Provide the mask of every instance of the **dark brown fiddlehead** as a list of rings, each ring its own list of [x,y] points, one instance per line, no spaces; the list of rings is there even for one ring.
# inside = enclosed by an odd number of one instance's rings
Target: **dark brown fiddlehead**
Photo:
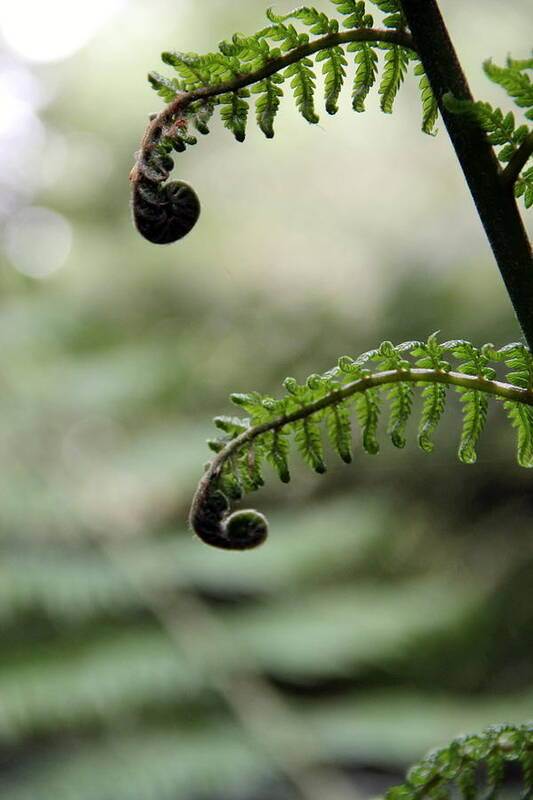
[[[174,181],[164,185],[144,177],[138,180],[133,191],[133,216],[136,228],[144,238],[155,244],[166,244],[173,243],[187,234],[194,226],[199,216],[200,210],[200,204],[197,195],[190,185],[181,181]]]
[[[190,185],[182,181],[166,182],[175,163],[168,152],[173,149],[180,151],[185,149],[184,136],[175,135],[181,128],[180,119],[167,129],[162,125],[160,116],[148,126],[130,176],[132,187],[132,209],[135,226],[144,238],[155,244],[168,244],[178,240],[190,232],[198,220],[200,212],[200,203],[195,191]]]
[[[240,510],[229,514],[229,502],[224,493],[217,488],[217,470],[210,467],[200,482],[192,505],[189,520],[194,531],[205,543],[222,549],[237,550],[247,550],[258,546],[264,542],[268,534],[268,524],[266,518],[260,513],[252,509]]]

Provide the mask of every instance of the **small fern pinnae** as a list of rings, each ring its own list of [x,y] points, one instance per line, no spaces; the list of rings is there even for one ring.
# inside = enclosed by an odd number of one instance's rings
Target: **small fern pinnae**
[[[518,342],[496,350],[491,344],[478,348],[463,339],[439,343],[433,334],[426,342],[412,341],[395,346],[389,341],[355,359],[341,356],[337,366],[321,375],[312,374],[302,386],[291,377],[283,381],[287,394],[278,400],[255,393],[232,395],[231,400],[249,415],[245,418],[222,416],[214,419],[222,436],[208,443],[216,455],[208,464],[193,501],[190,517],[191,527],[206,543],[226,549],[247,549],[263,542],[267,534],[267,524],[263,515],[253,509],[229,514],[231,502],[263,485],[262,466],[266,460],[274,467],[283,483],[290,479],[288,460],[291,435],[302,458],[318,473],[326,472],[322,443],[324,429],[336,453],[348,464],[352,455],[352,417],[360,424],[362,449],[371,455],[380,452],[377,431],[381,408],[381,394],[386,391],[389,409],[388,433],[394,445],[401,448],[406,444],[405,428],[411,414],[413,390],[422,386],[423,405],[418,434],[418,444],[426,453],[433,450],[432,436],[444,411],[448,390],[459,392],[462,409],[462,427],[457,455],[463,463],[475,463],[476,445],[484,426],[490,398],[501,400],[517,436],[517,458],[520,466],[533,467],[533,359],[528,348]]]
[[[533,206],[533,130],[524,122],[517,126],[513,112],[504,113],[500,108],[493,108],[488,102],[460,100],[448,93],[443,99],[449,111],[462,115],[486,131],[490,144],[498,148],[497,158],[506,165],[501,174],[503,184],[512,188],[516,197],[522,197],[526,208]],[[533,70],[533,58],[522,60],[516,60],[509,57],[505,67],[497,66],[489,60],[484,63],[484,71],[488,78],[505,89],[518,108],[524,111],[525,120],[533,120],[533,85],[528,73]]]
[[[507,765],[513,762],[520,765],[523,790],[520,795],[516,795],[517,800],[528,800],[533,794],[533,723],[519,725],[504,725],[492,726],[478,734],[465,735],[453,740],[449,746],[434,751],[409,770],[406,782],[387,791],[383,800],[423,800],[427,799],[446,800],[457,797],[467,800],[496,800],[502,789]],[[479,774],[483,776],[480,783]]]

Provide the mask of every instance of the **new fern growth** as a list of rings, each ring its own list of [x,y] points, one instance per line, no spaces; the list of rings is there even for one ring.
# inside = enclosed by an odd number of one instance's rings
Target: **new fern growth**
[[[197,535],[209,544],[226,549],[248,549],[264,542],[268,526],[263,515],[253,510],[243,510],[229,514],[229,504],[263,485],[263,464],[269,462],[283,482],[291,480],[288,461],[291,439],[302,458],[317,474],[326,472],[322,441],[325,435],[336,453],[346,464],[352,460],[352,421],[356,420],[361,430],[361,447],[367,454],[379,453],[378,425],[385,395],[388,402],[388,433],[394,446],[402,448],[406,445],[406,426],[411,415],[414,389],[421,388],[423,404],[418,430],[418,445],[428,454],[434,449],[433,434],[441,419],[450,390],[458,394],[462,408],[462,428],[459,439],[458,459],[472,465],[476,460],[476,445],[483,430],[490,399],[501,400],[516,434],[516,452],[518,463],[525,467],[533,467],[533,359],[528,348],[518,342],[498,349],[489,344],[479,348],[462,339],[440,343],[434,334],[426,342],[412,341],[395,346],[388,341],[356,358],[340,357],[337,366],[320,375],[312,374],[303,385],[291,377],[284,380],[285,396],[279,399],[264,397],[256,392],[232,395],[230,400],[248,415],[244,418],[225,416],[214,418],[221,435],[208,443],[215,454],[201,480],[192,505],[190,522]]]
[[[256,95],[255,114],[258,126],[267,138],[274,137],[274,121],[284,93],[282,84],[289,82],[297,108],[307,122],[314,124],[320,120],[315,108],[315,67],[321,62],[324,77],[325,107],[328,114],[337,113],[339,96],[347,74],[349,57],[356,64],[352,87],[352,108],[358,112],[364,111],[366,97],[379,76],[379,51],[385,51],[378,88],[381,108],[386,113],[392,113],[393,104],[410,62],[415,62],[414,73],[418,76],[423,110],[422,130],[427,133],[433,132],[438,112],[437,100],[419,57],[399,0],[372,0],[373,5],[387,15],[382,18],[383,28],[373,28],[374,20],[361,0],[330,0],[339,16],[331,17],[307,5],[282,16],[267,10],[268,26],[251,36],[235,34],[230,41],[221,41],[218,51],[204,55],[174,52],[163,52],[162,60],[177,71],[178,77],[168,78],[154,71],[147,76],[152,86],[169,105],[148,124],[130,176],[133,188],[133,212],[135,224],[142,235],[153,243],[166,244],[180,239],[190,231],[198,219],[201,206],[192,187],[182,181],[166,182],[174,165],[171,151],[181,152],[197,143],[195,132],[207,135],[209,119],[218,105],[225,126],[241,143],[245,137],[251,93]],[[533,201],[533,167],[524,169],[533,149],[533,132],[524,124],[515,129],[513,116],[484,103],[477,103],[448,94],[446,103],[449,110],[467,115],[489,133],[489,142],[504,146],[498,157],[509,164],[502,179],[514,185],[515,196],[523,196],[527,208]],[[527,71],[532,68],[533,60],[517,61],[509,59],[506,68],[499,68],[487,61],[485,71],[492,80],[502,85],[531,120],[532,90]]]

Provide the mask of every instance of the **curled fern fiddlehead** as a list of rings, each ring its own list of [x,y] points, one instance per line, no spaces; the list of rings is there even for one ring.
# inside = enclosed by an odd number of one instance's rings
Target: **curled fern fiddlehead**
[[[191,525],[201,539],[206,543],[222,549],[239,550],[251,549],[263,543],[268,535],[268,524],[264,515],[252,509],[241,510],[230,514],[228,500],[222,491],[215,489],[210,479],[202,484],[197,493],[191,510],[190,519]]]
[[[413,388],[421,385],[423,402],[417,442],[425,453],[433,450],[432,436],[443,414],[449,388],[460,394],[462,419],[458,456],[463,463],[475,463],[476,446],[484,426],[489,398],[501,399],[517,435],[517,460],[523,467],[533,467],[533,359],[528,348],[518,342],[497,350],[491,344],[478,348],[463,339],[440,343],[433,334],[426,342],[409,342],[396,346],[388,341],[354,359],[341,356],[337,366],[322,375],[313,374],[302,386],[290,377],[283,383],[288,394],[278,400],[255,393],[232,395],[231,400],[249,415],[245,418],[222,416],[214,419],[221,436],[208,442],[215,455],[208,465],[194,498],[190,518],[191,527],[206,543],[227,549],[246,549],[261,543],[267,536],[267,522],[259,512],[251,510],[229,514],[229,504],[263,485],[262,466],[265,460],[272,465],[284,483],[290,480],[288,461],[291,434],[301,457],[318,473],[325,472],[322,424],[333,448],[343,461],[350,463],[352,454],[352,416],[356,418],[361,428],[361,445],[368,454],[379,453],[378,426],[382,409],[381,392],[386,391],[389,409],[388,433],[394,446],[401,448],[406,444],[405,428],[412,411]],[[497,368],[503,368],[507,383],[497,378]],[[449,359],[451,354],[457,363],[454,368]]]
[[[173,181],[165,184],[174,165],[173,158],[168,154],[171,147],[175,147],[178,140],[168,132],[164,136],[162,126],[152,124],[149,128],[148,142],[144,140],[135,165],[130,175],[133,189],[132,204],[133,216],[136,227],[143,237],[155,244],[169,244],[185,236],[195,225],[200,213],[200,204],[194,189],[183,181]]]

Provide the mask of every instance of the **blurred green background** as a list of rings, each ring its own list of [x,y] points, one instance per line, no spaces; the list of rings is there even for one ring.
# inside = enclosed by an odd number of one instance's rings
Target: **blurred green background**
[[[264,25],[263,0],[96,0],[90,3],[2,4],[0,204],[1,446],[3,473],[0,513],[0,788],[2,800],[172,800],[242,798],[365,798],[397,783],[406,765],[455,735],[501,721],[521,722],[531,716],[533,654],[531,476],[513,463],[513,433],[495,408],[474,467],[457,464],[458,409],[452,400],[431,458],[416,449],[413,434],[405,451],[395,451],[385,438],[378,458],[357,453],[350,468],[331,461],[326,477],[313,476],[294,459],[292,484],[281,488],[273,477],[253,501],[270,519],[272,533],[265,547],[248,553],[216,552],[193,539],[186,525],[188,504],[207,457],[212,415],[231,412],[230,391],[280,392],[282,378],[328,369],[341,354],[355,355],[385,339],[425,338],[432,332],[502,345],[520,334],[444,129],[434,139],[421,133],[417,82],[409,76],[391,118],[380,114],[375,92],[364,116],[350,112],[348,81],[338,115],[309,127],[286,98],[271,142],[251,124],[244,146],[214,121],[211,134],[178,160],[176,173],[196,186],[204,211],[193,233],[175,246],[157,247],[143,241],[130,225],[128,173],[149,113],[162,105],[145,80],[166,49],[205,52],[236,31],[252,32]],[[513,0],[504,11],[497,0],[443,0],[441,5],[476,96],[500,104],[506,100],[482,75],[481,60],[528,55],[527,0]],[[275,9],[288,12],[293,3],[279,0]]]

